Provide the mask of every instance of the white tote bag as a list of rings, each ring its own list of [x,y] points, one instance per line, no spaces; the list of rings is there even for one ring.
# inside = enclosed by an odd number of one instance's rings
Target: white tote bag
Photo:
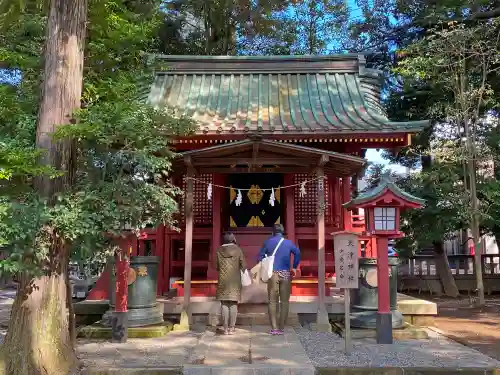
[[[244,270],[246,271],[240,271],[241,273],[241,279],[242,287],[246,287],[251,285],[252,284],[252,280],[250,276],[250,274],[248,270]]]
[[[272,276],[273,272],[273,268],[275,256],[276,253],[284,239],[285,238],[281,238],[274,250],[271,256],[268,256],[264,258],[261,262],[260,277],[263,282],[267,282]]]

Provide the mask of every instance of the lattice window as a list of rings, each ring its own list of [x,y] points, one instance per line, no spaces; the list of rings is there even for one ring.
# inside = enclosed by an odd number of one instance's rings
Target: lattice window
[[[296,187],[294,190],[295,208],[295,221],[297,226],[313,226],[317,223],[318,201],[317,181],[306,183],[306,194],[304,197],[300,197],[300,187]],[[324,189],[325,193],[325,202],[326,206],[325,211],[325,222],[328,226],[332,224],[331,207],[328,179],[325,179]],[[294,184],[299,184],[306,180],[310,180],[312,176],[305,174],[295,174],[294,179]]]
[[[194,225],[212,225],[212,201],[207,199],[207,188],[209,183],[212,183],[212,174],[203,174],[195,177],[196,179],[204,182],[193,181],[193,193],[194,203],[193,207],[194,213]],[[185,195],[181,199],[179,208],[180,212],[180,222],[184,224],[184,205]],[[182,189],[185,194],[187,190],[187,184],[185,179],[182,179]]]

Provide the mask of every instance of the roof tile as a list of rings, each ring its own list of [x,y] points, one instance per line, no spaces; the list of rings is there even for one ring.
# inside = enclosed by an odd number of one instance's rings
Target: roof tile
[[[350,133],[355,132],[416,132],[428,125],[428,121],[408,122],[391,122],[387,118],[380,103],[380,87],[374,71],[364,68],[364,60],[349,55],[344,58],[332,56],[330,60],[326,58],[305,57],[284,59],[273,58],[247,59],[230,57],[215,59],[204,57],[165,57],[173,66],[171,71],[157,73],[149,98],[152,105],[167,106],[186,116],[192,117],[199,125],[199,133],[237,133],[332,132]]]

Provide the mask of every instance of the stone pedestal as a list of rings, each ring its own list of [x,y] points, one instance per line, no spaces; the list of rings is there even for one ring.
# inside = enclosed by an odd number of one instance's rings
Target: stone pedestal
[[[128,312],[128,327],[137,327],[153,325],[162,324],[164,320],[163,319],[163,304],[156,304],[155,306],[141,309],[130,309]],[[105,326],[112,326],[113,321],[115,312],[112,310],[108,310],[103,316],[101,323]]]
[[[127,342],[128,336],[128,321],[127,316],[128,312],[115,312],[115,311],[111,313],[110,321],[111,319],[111,330],[112,328],[111,336],[112,342],[123,343]]]

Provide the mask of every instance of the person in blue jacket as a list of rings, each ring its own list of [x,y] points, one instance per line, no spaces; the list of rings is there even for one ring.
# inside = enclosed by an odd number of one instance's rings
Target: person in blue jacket
[[[265,242],[259,254],[259,261],[261,261],[267,256],[271,256],[278,245],[274,260],[272,277],[268,281],[267,286],[269,303],[268,310],[271,327],[270,335],[283,335],[289,309],[289,301],[291,293],[291,285],[292,277],[296,276],[296,271],[300,261],[300,252],[297,246],[291,241],[284,238],[284,227],[280,224],[276,224],[273,229],[273,234]],[[279,304],[279,321],[277,318],[278,302]],[[293,265],[291,265],[291,254],[293,254]]]

